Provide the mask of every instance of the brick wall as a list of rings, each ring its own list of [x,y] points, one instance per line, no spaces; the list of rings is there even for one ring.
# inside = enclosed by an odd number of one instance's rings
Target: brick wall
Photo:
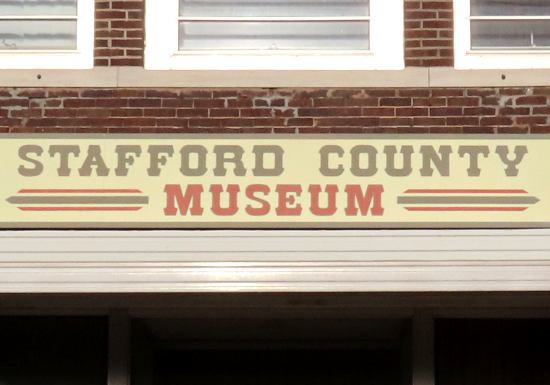
[[[95,66],[143,66],[144,32],[144,2],[137,0],[95,0],[96,4],[95,25]]]
[[[47,88],[43,89],[0,88],[0,132],[181,132],[340,133],[550,133],[550,88],[521,88],[470,88],[410,89],[406,88],[354,89],[72,89]],[[143,66],[144,2],[140,0],[96,0],[96,65],[107,66],[129,65]],[[453,66],[452,37],[452,0],[405,0],[406,62],[408,66]]]
[[[405,0],[405,62],[406,66],[420,66],[424,67],[437,66],[454,66],[453,45],[453,4],[452,0]]]
[[[218,90],[193,89],[165,90],[141,89],[0,89],[0,131],[5,132],[202,132],[321,133],[325,132],[348,133],[550,133],[550,88],[497,88],[473,89],[338,89],[294,90],[290,89]]]

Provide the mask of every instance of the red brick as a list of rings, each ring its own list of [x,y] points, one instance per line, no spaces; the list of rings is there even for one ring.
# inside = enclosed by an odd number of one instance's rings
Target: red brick
[[[396,114],[396,109],[391,107],[368,107],[362,109],[362,114],[365,116],[372,116],[370,117],[379,116],[395,116]]]
[[[498,110],[498,114],[501,115],[505,116],[510,115],[528,115],[532,112],[530,112],[530,108],[524,107],[503,107]]]
[[[396,108],[396,116],[428,116],[429,114],[429,109],[427,108],[422,108],[417,107],[413,108]]]
[[[425,117],[416,117],[414,118],[413,119],[413,125],[422,126],[429,126],[442,125],[442,126],[446,124],[446,122],[445,118]]]
[[[498,116],[500,117],[482,117],[480,121],[482,126],[493,126],[508,125],[512,125],[513,123],[512,119],[509,117]]]
[[[402,98],[396,97],[394,98],[381,98],[380,101],[380,106],[411,106],[412,104],[412,99],[408,98]]]
[[[427,132],[504,133],[543,132],[549,125],[550,106],[546,105],[548,98],[539,87],[529,88],[509,88],[393,89],[312,89],[308,90],[246,89],[213,90],[193,89],[111,89],[107,88],[69,89],[0,89],[0,128],[16,132],[153,132],[159,129],[174,132],[330,132],[390,133]],[[348,104],[378,104],[378,97],[384,103],[398,105],[357,107]],[[231,102],[246,105],[240,108],[211,107]],[[308,101],[308,107],[285,107],[298,100]],[[514,106],[518,100],[523,103],[530,101],[535,104]],[[337,106],[320,107],[330,100]],[[507,106],[500,106],[501,101],[506,101]]]
[[[413,120],[412,118],[396,117],[381,117],[379,120],[379,124],[382,126],[412,126]]]
[[[547,97],[543,96],[522,96],[524,97],[519,97],[515,100],[515,104],[518,105],[545,105],[549,102],[548,101]]]
[[[128,102],[129,107],[160,107],[161,105],[161,99],[145,98],[139,98],[135,99],[129,99]]]
[[[480,99],[476,97],[461,97],[457,98],[449,98],[448,101],[448,106],[479,106],[480,104]]]
[[[467,107],[463,109],[464,116],[465,115],[495,115],[496,111],[496,109],[495,108],[485,107]]]
[[[193,103],[194,107],[199,108],[221,108],[225,107],[225,100],[221,99],[198,99],[193,101]]]
[[[170,108],[160,108],[158,109],[145,109],[144,112],[144,116],[149,117],[175,117],[176,115],[176,109]]]
[[[531,133],[536,134],[550,134],[550,125],[546,125],[548,126],[535,126],[530,128]]]
[[[239,110],[237,109],[229,109],[223,108],[225,109],[210,109],[209,112],[209,116],[212,117],[238,117],[239,115]]]
[[[527,127],[497,127],[497,133],[502,134],[525,134],[529,132],[529,128]]]
[[[430,108],[430,116],[459,116],[463,114],[463,110],[461,108],[455,107],[432,107],[434,108]]]
[[[240,111],[241,117],[270,117],[273,115],[273,111],[270,109],[261,108],[257,108],[255,109],[241,109]]]
[[[467,125],[472,126],[479,125],[480,121],[480,117],[447,117],[446,120],[446,124],[450,126],[456,126],[460,125],[464,126]]]
[[[185,108],[183,109],[178,109],[177,112],[177,116],[180,117],[208,117],[209,115],[209,111],[208,109],[204,109],[190,108],[189,109]]]
[[[538,125],[545,125],[549,123],[547,117],[543,116],[519,116],[521,117],[516,117],[515,120],[517,124]]]
[[[320,118],[316,121],[318,126],[343,126],[341,127],[348,126],[375,126],[379,124],[379,118],[357,118]]]
[[[526,89],[524,88],[501,88],[503,89],[499,89],[498,93],[501,95],[512,96],[518,96],[525,95],[526,93]]]
[[[448,88],[450,89],[433,89],[432,92],[432,97],[451,97],[455,96],[456,97],[465,95],[464,94],[464,90],[460,89],[452,89]]]
[[[312,126],[313,124],[313,119],[311,118],[292,118],[287,120],[287,125],[292,126]]]
[[[361,116],[362,112],[361,108],[301,108],[297,110],[297,115],[301,117],[320,116],[318,117],[332,116],[336,117],[341,116]]]

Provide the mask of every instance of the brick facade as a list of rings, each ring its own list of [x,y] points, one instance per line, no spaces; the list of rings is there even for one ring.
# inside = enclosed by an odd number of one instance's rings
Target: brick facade
[[[453,66],[454,62],[453,49],[453,0],[405,0],[405,62],[406,66],[419,66],[424,67],[447,66]]]
[[[96,5],[95,22],[96,27],[95,34],[95,66],[143,66],[144,34],[144,2],[140,1],[124,0],[95,0]]]
[[[11,89],[0,89],[0,132],[192,132],[333,133],[550,133],[550,88],[496,88],[478,88],[411,89],[407,88],[351,89],[80,89]],[[453,65],[453,0],[405,0],[405,65],[425,67]],[[96,40],[95,61],[97,66],[142,66],[144,41],[144,0],[96,0]]]
[[[227,132],[292,133],[550,133],[550,88],[418,89],[317,89],[313,90],[291,89],[212,90],[198,89],[0,89],[0,129],[4,132]]]

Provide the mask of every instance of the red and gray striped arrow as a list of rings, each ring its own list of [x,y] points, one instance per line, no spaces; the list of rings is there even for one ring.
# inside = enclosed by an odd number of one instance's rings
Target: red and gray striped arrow
[[[521,189],[408,189],[402,195],[398,196],[397,202],[409,211],[426,212],[452,212],[483,211],[506,212],[523,211],[540,201],[537,197],[528,195],[528,191]]]
[[[24,211],[41,211],[45,212],[50,211],[137,211],[143,208],[149,201],[149,197],[144,195],[141,190],[137,189],[22,189],[15,195],[7,198],[7,202],[17,205],[18,209]]]

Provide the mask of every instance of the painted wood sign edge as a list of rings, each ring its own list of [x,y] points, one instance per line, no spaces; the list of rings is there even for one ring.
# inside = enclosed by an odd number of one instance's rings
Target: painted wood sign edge
[[[550,136],[520,135],[281,135],[102,134],[94,135],[71,134],[0,134],[1,177],[0,196],[0,227],[6,229],[110,229],[156,229],[307,228],[311,229],[368,228],[550,228]]]

